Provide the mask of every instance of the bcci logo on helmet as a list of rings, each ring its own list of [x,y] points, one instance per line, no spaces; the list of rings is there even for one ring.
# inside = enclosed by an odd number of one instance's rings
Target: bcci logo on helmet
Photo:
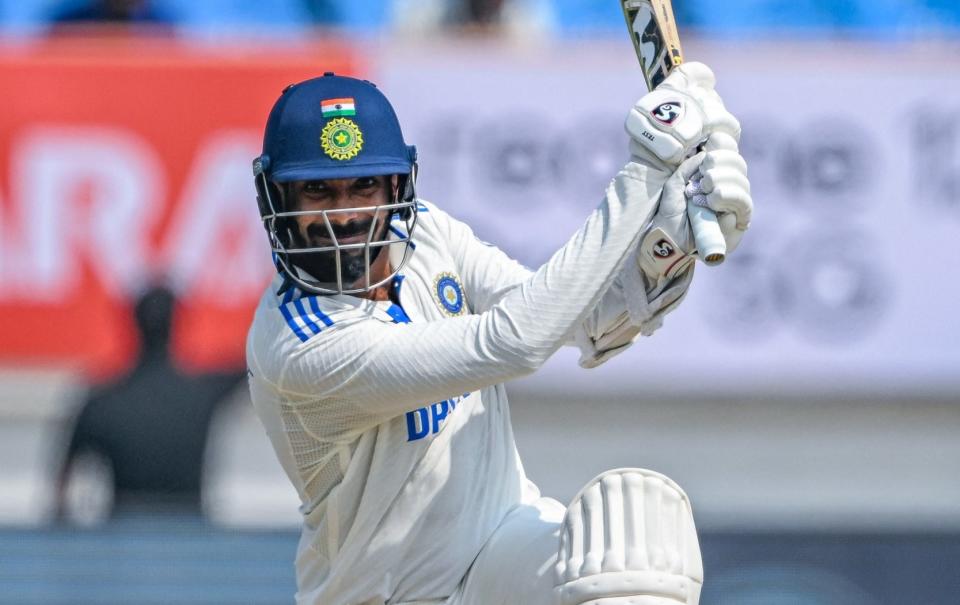
[[[324,127],[321,133],[321,143],[325,154],[336,160],[348,160],[357,156],[362,149],[364,141],[362,132],[357,124],[351,120],[344,118],[336,118],[329,121]]]
[[[658,121],[667,125],[671,125],[681,117],[683,113],[683,106],[679,101],[663,103],[651,111],[651,115]]]

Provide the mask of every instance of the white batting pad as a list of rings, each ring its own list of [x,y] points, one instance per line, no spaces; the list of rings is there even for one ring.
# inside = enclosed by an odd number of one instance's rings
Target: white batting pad
[[[689,499],[680,487],[666,476],[649,470],[628,468],[606,471],[587,484],[568,507],[561,531],[561,541],[556,573],[556,602],[560,605],[693,605],[698,604],[703,578],[702,561]]]

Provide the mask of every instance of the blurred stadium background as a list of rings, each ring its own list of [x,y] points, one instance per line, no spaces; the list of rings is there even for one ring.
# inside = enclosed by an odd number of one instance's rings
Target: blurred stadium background
[[[376,81],[396,105],[408,140],[421,148],[421,194],[473,224],[479,234],[532,265],[541,262],[573,231],[624,157],[623,114],[644,87],[616,2],[592,0],[414,0],[106,1],[3,0],[0,4],[0,554],[0,604],[292,603],[298,505],[249,406],[242,378],[244,329],[271,268],[254,206],[250,169],[268,109],[285,84],[330,70]],[[674,0],[688,58],[711,63],[728,106],[741,118],[758,214],[744,249],[719,269],[701,269],[689,298],[658,335],[593,372],[574,371],[574,352],[564,352],[537,376],[510,386],[517,438],[529,474],[545,493],[565,500],[601,469],[640,465],[666,472],[687,488],[698,515],[707,573],[703,605],[956,604],[960,590],[960,296],[956,247],[960,230],[960,4],[946,0]],[[160,283],[177,301],[146,297]]]

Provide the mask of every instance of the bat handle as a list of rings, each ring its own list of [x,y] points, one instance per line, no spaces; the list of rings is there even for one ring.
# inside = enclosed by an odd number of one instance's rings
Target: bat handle
[[[726,254],[726,244],[716,216],[712,210],[706,207],[688,203],[687,212],[700,259],[709,266],[718,265],[724,262]]]

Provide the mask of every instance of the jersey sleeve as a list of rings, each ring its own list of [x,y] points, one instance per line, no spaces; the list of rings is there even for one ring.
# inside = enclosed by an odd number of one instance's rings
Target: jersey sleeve
[[[578,347],[581,351],[580,366],[587,368],[595,367],[630,347],[641,335],[649,336],[662,326],[665,315],[677,307],[685,296],[693,275],[693,266],[667,283],[649,283],[633,258],[635,262],[626,262],[617,276],[591,311],[575,330],[573,337],[566,344]],[[476,312],[481,313],[492,307],[510,290],[528,278],[532,272],[498,248],[477,238],[470,227],[432,206],[431,211],[444,228],[469,300]]]
[[[325,331],[287,356],[277,387],[291,396],[350,401],[370,417],[397,416],[418,405],[469,392],[531,373],[568,340],[578,325],[587,317],[635,247],[642,230],[651,217],[668,173],[631,162],[612,181],[603,200],[566,244],[535,272],[525,274],[520,284],[506,285],[520,270],[504,280],[493,280],[474,294],[493,305],[477,314],[417,324],[390,324],[374,321],[360,321]],[[479,264],[473,271],[483,272]]]

